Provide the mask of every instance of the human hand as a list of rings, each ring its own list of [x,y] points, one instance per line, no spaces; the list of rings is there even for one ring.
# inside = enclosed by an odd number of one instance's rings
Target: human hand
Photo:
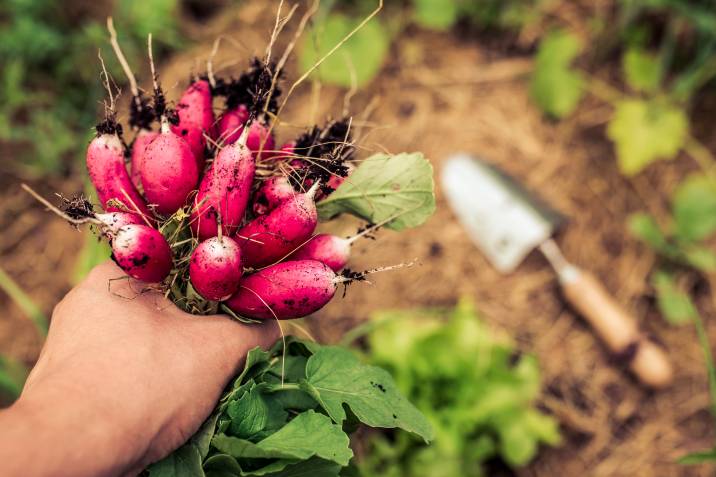
[[[162,458],[186,441],[210,414],[228,381],[237,371],[248,351],[256,346],[269,347],[279,336],[278,323],[268,322],[258,325],[244,325],[221,316],[195,316],[184,313],[155,291],[137,295],[138,282],[117,279],[108,290],[109,280],[123,276],[123,272],[110,261],[95,268],[83,282],[68,293],[55,309],[46,343],[19,399],[11,408],[0,414],[0,475],[71,475],[75,476],[135,474],[147,465]]]

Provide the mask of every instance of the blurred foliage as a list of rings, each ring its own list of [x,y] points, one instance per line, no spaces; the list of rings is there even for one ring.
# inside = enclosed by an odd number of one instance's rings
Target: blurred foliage
[[[584,53],[576,59],[584,64],[584,69],[598,70],[612,57],[611,53],[621,55],[623,92],[611,92],[607,95],[588,77],[586,90],[613,105],[613,114],[608,123],[607,136],[614,142],[620,170],[626,175],[634,175],[655,161],[675,158],[685,147],[690,136],[689,116],[694,100],[716,74],[716,11],[711,3],[699,0],[621,0],[616,3],[616,8],[609,19],[596,19],[603,25],[585,39],[601,54]],[[575,96],[574,90],[563,80],[548,84],[542,89],[532,88],[532,94],[536,104],[548,115],[559,118],[571,114],[576,107],[575,100],[572,108],[556,109],[549,99],[553,96],[561,99],[565,93],[570,99]],[[546,35],[541,41],[533,82],[544,75],[545,66],[540,64],[539,57],[542,53],[559,56],[559,52]]]
[[[671,216],[667,227],[660,227],[653,216],[643,213],[635,214],[630,217],[629,226],[632,233],[649,245],[655,252],[672,264],[689,267],[705,273],[716,271],[716,255],[706,241],[716,232],[716,183],[708,176],[697,174],[689,177],[676,188],[672,197]]]
[[[0,140],[13,155],[23,175],[55,174],[63,172],[84,146],[86,134],[97,120],[98,101],[104,94],[99,77],[100,67],[97,48],[102,47],[107,66],[119,83],[124,77],[113,58],[104,26],[106,15],[113,15],[120,34],[120,40],[132,64],[143,62],[147,32],[155,34],[157,55],[167,48],[181,45],[178,30],[178,0],[124,0],[120,2],[56,2],[49,0],[7,0],[0,3],[0,88]]]
[[[19,362],[6,356],[0,355],[0,408],[8,406],[20,395],[29,371],[26,366]]]
[[[707,368],[712,405],[711,413],[716,419],[716,370],[710,344],[704,327],[703,320],[692,298],[694,281],[700,278],[693,273],[713,273],[716,269],[716,255],[709,243],[716,232],[716,182],[712,176],[698,174],[687,177],[677,188],[672,195],[671,214],[667,224],[661,228],[653,216],[643,213],[635,214],[630,217],[629,224],[631,232],[651,247],[661,259],[651,277],[651,282],[656,294],[656,303],[663,317],[673,325],[694,324]],[[713,450],[689,454],[678,461],[686,465],[693,465],[716,460],[716,446]]]
[[[317,74],[321,81],[347,87],[364,85],[377,75],[388,52],[390,37],[383,24],[374,20],[366,24],[349,39],[333,54],[328,57],[318,68]],[[355,28],[361,21],[342,14],[330,14],[313,29],[310,35],[304,37],[299,59],[301,68],[307,71]]]
[[[692,320],[696,312],[688,290],[684,287],[692,270],[701,273],[710,273],[716,271],[716,255],[709,242],[716,232],[716,182],[709,176],[699,174],[690,176],[677,187],[672,196],[671,214],[666,225],[660,226],[654,217],[645,213],[633,214],[629,220],[629,230],[656,252],[661,259],[657,269],[652,276],[652,281],[657,297],[657,304],[664,318],[672,324],[682,324]]]
[[[375,315],[367,335],[369,361],[391,371],[399,389],[427,416],[435,432],[435,440],[429,448],[405,433],[373,434],[368,440],[368,450],[359,464],[362,474],[368,476],[397,477],[482,476],[481,463],[497,457],[512,467],[526,464],[535,456],[540,444],[556,445],[561,441],[556,421],[538,410],[533,404],[540,391],[540,374],[536,357],[529,355],[519,355],[509,340],[493,332],[479,320],[473,303],[463,299],[454,310],[440,311],[421,310],[380,312]]]
[[[688,119],[683,109],[669,103],[656,100],[646,100],[629,98],[620,100],[614,104],[614,114],[607,128],[607,135],[615,144],[619,167],[624,174],[631,175],[638,173],[646,166],[658,159],[673,159],[682,148],[688,132]]]
[[[538,0],[481,0],[403,0],[385,3],[386,12],[371,20],[329,58],[325,61],[315,74],[324,82],[346,87],[365,85],[375,78],[388,58],[391,40],[403,29],[412,24],[436,31],[447,31],[462,22],[475,28],[495,30],[521,28],[541,17]],[[308,71],[320,57],[336,45],[378,5],[378,0],[330,0],[322,3],[310,34],[305,37],[299,52],[299,62],[303,71]]]
[[[582,45],[578,38],[563,31],[549,33],[542,41],[535,60],[535,66],[531,86],[531,93],[536,102],[548,115],[558,118],[570,114],[577,106],[582,96],[584,85],[584,81],[581,74],[571,69],[570,65],[582,50]]]

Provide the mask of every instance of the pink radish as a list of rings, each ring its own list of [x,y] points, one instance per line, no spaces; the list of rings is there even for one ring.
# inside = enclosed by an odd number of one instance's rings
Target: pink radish
[[[158,283],[168,276],[172,267],[172,257],[171,250],[166,240],[159,231],[146,225],[130,224],[120,228],[115,235],[111,243],[113,260],[131,277],[149,283]]]
[[[229,308],[240,316],[257,319],[289,319],[298,318],[311,314],[326,305],[333,297],[339,283],[346,281],[343,277],[338,276],[325,264],[312,260],[303,260],[280,263],[259,271],[242,279],[239,291],[225,302]]]
[[[158,136],[157,132],[145,129],[140,129],[137,133],[131,147],[131,158],[130,162],[131,178],[133,183],[137,189],[141,187],[141,171],[144,160],[146,147]]]
[[[171,215],[184,205],[190,192],[196,188],[199,176],[198,166],[190,147],[185,140],[171,132],[165,118],[162,125],[162,131],[145,149],[145,156],[140,174],[145,196],[151,204],[155,204],[157,212],[163,215]]]
[[[145,196],[150,203],[154,204],[157,212],[163,215],[171,215],[185,204],[189,193],[194,190],[198,182],[200,170],[190,146],[185,140],[172,132],[170,128],[164,95],[159,84],[153,61],[152,50],[152,35],[148,34],[148,53],[154,92],[154,104],[155,114],[160,118],[161,126],[160,134],[150,143],[145,148],[144,157],[140,174]]]
[[[345,174],[344,176],[336,174],[331,175],[329,179],[326,184],[327,186],[327,191],[322,191],[325,197],[334,191],[344,182],[353,170],[354,167],[350,164],[347,164]]]
[[[178,124],[171,126],[172,132],[186,140],[196,160],[198,169],[202,169],[204,164],[204,151],[206,144],[204,133],[210,134],[214,123],[211,88],[208,81],[202,79],[194,82],[186,89],[176,107],[179,120]]]
[[[289,199],[297,194],[287,177],[282,175],[272,177],[264,181],[255,195],[253,205],[253,210],[257,215],[265,214],[276,208],[282,202]]]
[[[100,221],[103,227],[106,227],[110,234],[116,234],[120,228],[126,225],[133,224],[141,224],[146,225],[146,222],[137,214],[125,212],[111,212],[96,214],[95,218]]]
[[[145,201],[133,185],[126,168],[124,158],[124,147],[119,137],[109,121],[98,127],[98,136],[92,140],[87,150],[86,163],[90,179],[96,190],[103,208],[107,211],[132,211],[145,216],[149,221],[153,216],[147,207]]]
[[[290,158],[295,154],[296,142],[297,141],[290,141],[286,143],[280,148],[280,150],[278,155],[279,157],[277,158]]]
[[[317,225],[317,212],[314,199],[318,184],[306,193],[298,194],[283,202],[270,213],[258,217],[239,230],[238,238],[242,248],[245,266],[254,268],[269,265],[287,256],[311,237]]]
[[[251,189],[255,171],[255,161],[249,149],[244,144],[243,139],[222,149],[203,178],[195,199],[190,222],[193,231],[201,240],[218,235],[219,218],[221,220],[223,233],[227,235],[232,235],[241,224],[251,193]]]
[[[357,240],[368,235],[388,223],[396,219],[397,215],[366,228],[352,237],[344,238],[329,234],[318,234],[313,237],[287,258],[287,260],[317,260],[329,266],[333,271],[338,272],[345,267],[349,259],[352,246]]]
[[[239,282],[243,272],[241,260],[241,251],[237,242],[229,237],[212,237],[200,243],[193,252],[191,256],[189,270],[191,282],[195,290],[204,298],[211,301],[220,301],[225,300],[235,293],[239,288]]]
[[[322,262],[335,272],[337,272],[344,268],[349,259],[352,242],[351,240],[328,234],[318,234],[312,238],[289,257],[287,260],[314,260]]]
[[[249,113],[248,108],[242,104],[235,108],[226,110],[219,118],[217,127],[218,137],[218,142],[221,144],[231,144],[237,141],[243,131],[245,123],[249,120]]]
[[[218,129],[218,140],[220,144],[231,144],[237,141],[244,129],[249,118],[249,113],[245,105],[240,105],[239,107],[225,111],[219,120]],[[247,145],[257,159],[265,158],[271,156],[275,147],[275,142],[272,134],[269,134],[269,127],[262,121],[255,120],[250,122],[247,140]]]
[[[130,105],[129,122],[130,127],[136,132],[131,149],[131,179],[136,188],[141,188],[141,182],[140,171],[145,147],[159,134],[152,130],[152,123],[156,119],[154,110],[138,87],[136,79],[119,45],[112,18],[110,16],[107,20],[107,27],[110,34],[110,41],[119,62],[128,80],[132,98]]]

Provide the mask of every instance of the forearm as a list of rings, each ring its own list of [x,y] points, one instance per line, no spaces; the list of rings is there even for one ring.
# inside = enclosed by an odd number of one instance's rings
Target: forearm
[[[87,399],[72,398],[59,391],[53,393],[43,390],[42,394],[35,392],[23,395],[12,407],[0,413],[0,475],[8,477],[33,475],[38,477],[62,475],[88,476],[117,475],[126,472],[136,457],[129,454],[128,434],[133,431],[110,425],[103,410],[93,408],[87,405]]]

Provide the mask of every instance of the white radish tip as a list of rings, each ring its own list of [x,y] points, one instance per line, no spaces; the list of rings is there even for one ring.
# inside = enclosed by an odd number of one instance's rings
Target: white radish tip
[[[317,180],[306,193],[306,196],[311,199],[315,198],[315,196],[321,184],[321,180]]]

